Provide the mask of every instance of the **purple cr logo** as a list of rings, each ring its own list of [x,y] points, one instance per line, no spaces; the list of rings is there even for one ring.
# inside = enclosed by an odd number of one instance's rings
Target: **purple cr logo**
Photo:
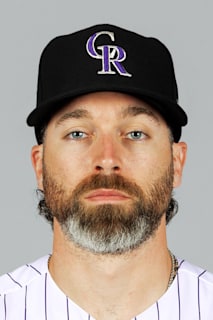
[[[95,46],[95,42],[98,37],[103,34],[107,34],[111,39],[111,40],[115,42],[114,33],[106,31],[102,31],[92,35],[88,40],[86,46],[87,51],[89,55],[93,58],[102,60],[102,70],[97,72],[99,73],[97,74],[116,74],[116,70],[120,75],[131,77],[132,75],[126,71],[126,70],[121,63],[123,61],[126,59],[126,53],[124,49],[118,46],[110,45],[105,45],[99,46],[96,48]],[[101,53],[98,53],[96,49],[100,50],[98,51]],[[114,68],[114,70],[112,70],[112,65]]]

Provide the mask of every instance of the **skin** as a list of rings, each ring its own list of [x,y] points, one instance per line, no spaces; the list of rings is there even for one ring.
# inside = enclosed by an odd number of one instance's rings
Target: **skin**
[[[43,145],[37,145],[32,148],[32,161],[37,180],[38,188],[43,189],[43,161],[54,178],[71,192],[80,181],[92,174],[102,173],[107,175],[113,173],[121,175],[133,181],[146,191],[147,183],[159,177],[168,167],[172,160],[174,165],[174,171],[173,188],[180,186],[186,154],[186,144],[182,142],[171,144],[167,125],[161,116],[144,102],[136,98],[125,94],[108,92],[101,92],[85,95],[75,99],[57,113],[48,124]],[[171,270],[171,261],[167,247],[165,214],[156,232],[157,233],[137,249],[122,255],[114,256],[93,254],[77,247],[65,237],[58,222],[54,219],[54,231],[53,252],[50,264],[50,273],[57,284],[66,295],[88,312],[97,320],[128,320],[142,312],[155,302],[166,291]],[[90,206],[98,204],[110,203],[127,205],[131,198],[127,194],[113,193],[109,190],[98,190],[93,194],[86,194],[83,200]],[[140,112],[128,112],[134,107],[141,108]],[[80,138],[76,139],[76,131],[80,133]]]

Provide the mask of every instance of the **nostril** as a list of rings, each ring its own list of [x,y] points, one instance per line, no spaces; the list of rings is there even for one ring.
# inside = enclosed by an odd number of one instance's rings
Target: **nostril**
[[[97,171],[102,171],[104,169],[102,167],[97,165],[95,168]]]
[[[104,172],[108,174],[109,172],[113,173],[111,172],[116,172],[120,171],[120,167],[118,166],[106,167],[106,166],[104,167],[103,165],[103,167],[99,165],[98,165],[96,166],[95,167],[95,171],[98,172]]]
[[[120,170],[119,166],[114,166],[113,169],[115,171],[119,171]]]

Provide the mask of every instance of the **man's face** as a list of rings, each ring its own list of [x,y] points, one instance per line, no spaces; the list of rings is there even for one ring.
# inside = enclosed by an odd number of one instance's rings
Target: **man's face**
[[[183,162],[177,150],[184,150],[176,145],[172,148],[167,125],[160,115],[145,103],[138,99],[128,95],[117,93],[103,92],[83,96],[74,100],[53,117],[47,127],[44,145],[35,147],[33,158],[39,186],[44,191],[45,199],[47,206],[55,218],[56,223],[60,224],[66,238],[81,247],[97,253],[122,253],[136,248],[154,235],[169,204],[173,187],[179,185]]]

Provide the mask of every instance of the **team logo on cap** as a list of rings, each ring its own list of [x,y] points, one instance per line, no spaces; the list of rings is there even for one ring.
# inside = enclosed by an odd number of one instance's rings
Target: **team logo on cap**
[[[108,44],[96,47],[95,42],[98,37],[104,34],[108,35],[113,42],[115,41],[114,32],[102,31],[92,35],[88,40],[86,45],[86,49],[88,53],[92,58],[99,59],[102,61],[102,70],[98,71],[98,74],[114,74],[118,73],[123,76],[131,77],[132,75],[129,73],[127,71],[122,64],[122,63],[126,58],[126,53],[124,49],[118,46],[114,45],[108,45]]]

